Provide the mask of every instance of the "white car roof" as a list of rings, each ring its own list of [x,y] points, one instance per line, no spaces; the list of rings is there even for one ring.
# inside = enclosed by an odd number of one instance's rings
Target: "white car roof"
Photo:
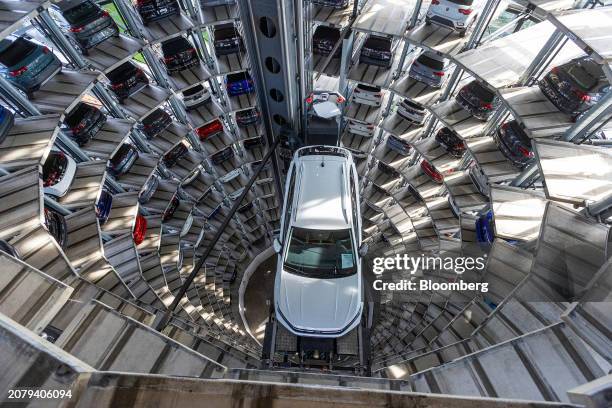
[[[337,156],[323,155],[308,155],[300,158],[297,162],[294,171],[297,171],[295,203],[294,207],[296,211],[293,226],[312,229],[343,229],[350,228],[350,199],[348,195],[346,182],[348,169],[346,165],[348,159]]]

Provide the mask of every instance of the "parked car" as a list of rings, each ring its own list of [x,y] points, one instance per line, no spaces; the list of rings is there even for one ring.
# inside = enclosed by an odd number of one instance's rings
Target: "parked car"
[[[170,150],[162,156],[162,163],[168,168],[172,167],[188,152],[188,148],[185,144],[181,142],[176,145]]]
[[[154,21],[162,20],[171,16],[180,14],[180,9],[177,0],[136,0],[133,4],[140,15],[145,26]]]
[[[389,135],[386,143],[387,147],[403,156],[408,156],[411,152],[412,148],[409,143],[394,135]]]
[[[9,244],[6,240],[2,239],[0,239],[0,251],[1,251],[15,258],[20,259],[21,259],[21,256],[18,250],[13,245]]]
[[[185,107],[187,111],[193,110],[211,101],[211,95],[207,87],[206,87],[201,84],[197,85],[189,88],[189,89],[182,91],[183,100]]]
[[[433,52],[425,51],[416,58],[411,65],[409,71],[409,77],[435,88],[439,88],[444,84],[450,65],[449,60],[440,56]]]
[[[66,243],[67,237],[67,228],[64,216],[49,207],[45,206],[44,209],[44,217],[45,225],[47,229],[51,235],[56,241],[60,247],[64,248]]]
[[[314,31],[312,42],[313,53],[325,56],[328,56],[332,51],[334,47],[340,40],[340,32],[339,28],[320,25]],[[334,57],[340,57],[342,47],[339,45],[334,53]]]
[[[167,206],[162,216],[162,221],[165,222],[169,221],[172,218],[180,203],[179,196],[175,193],[169,201]]]
[[[104,10],[92,0],[62,0],[56,4],[52,3],[50,10],[52,10],[51,15],[58,24],[79,46],[84,55],[88,55],[88,50],[112,37],[119,37],[119,30],[117,25],[108,12]]]
[[[69,156],[58,150],[51,150],[42,168],[43,176],[43,189],[44,193],[57,197],[61,197],[66,194],[73,182],[76,171],[76,162]]]
[[[47,47],[28,40],[23,37],[19,37],[13,40],[7,38],[0,41],[0,73],[4,78],[26,94],[30,98],[34,95],[32,94],[62,69],[62,65],[60,61]]]
[[[343,9],[349,6],[349,0],[311,0],[314,5],[333,8],[338,9]]]
[[[393,179],[399,178],[400,174],[397,170],[381,161],[380,160],[377,164],[377,166],[378,170]]]
[[[261,116],[259,110],[255,107],[247,109],[236,112],[235,116],[237,125],[240,127],[244,127],[256,124],[260,122]]]
[[[431,23],[452,29],[461,36],[465,36],[467,32],[475,22],[478,15],[478,9],[481,1],[467,0],[432,0],[425,18],[426,24],[431,24]]]
[[[404,98],[401,103],[397,105],[397,113],[400,117],[416,124],[421,125],[424,123],[427,110],[421,105],[408,99],[409,98]]]
[[[523,167],[534,158],[534,153],[532,148],[530,139],[517,121],[513,120],[514,121],[507,122],[500,126],[494,134],[493,138],[502,154],[516,166],[521,168]]]
[[[142,70],[129,61],[126,61],[118,67],[106,74],[111,84],[111,89],[115,94],[121,104],[127,98],[149,84],[149,80]]]
[[[243,140],[243,145],[246,150],[250,150],[254,149],[258,147],[262,147],[266,145],[266,141],[264,137],[262,136],[257,136],[259,137],[255,137]]]
[[[1,105],[0,106],[0,143],[4,142],[6,138],[14,123],[14,114],[8,109]]]
[[[361,274],[362,257],[367,254],[367,245],[362,244],[359,187],[357,171],[350,152],[343,148],[327,146],[310,146],[297,150],[291,163],[286,183],[280,238],[274,239],[273,248],[279,254],[275,280],[274,305],[276,318],[288,330],[297,336],[336,338],[347,334],[360,324],[363,307],[363,282]]]
[[[500,100],[497,97],[494,92],[489,89],[476,80],[474,80],[461,88],[456,97],[456,100],[462,108],[468,111],[471,115],[480,120],[486,121],[497,108],[500,104]]]
[[[436,132],[435,140],[451,155],[455,157],[462,157],[466,149],[466,146],[463,140],[453,131],[447,127],[443,127]]]
[[[490,189],[489,187],[488,180],[486,176],[482,171],[479,166],[474,165],[469,168],[469,175],[472,182],[479,192],[483,195],[487,197],[489,196]]]
[[[184,36],[177,36],[163,42],[162,41],[161,48],[163,56],[163,61],[166,67],[168,75],[188,69],[199,64],[199,58],[195,48],[193,46]]]
[[[212,136],[220,133],[224,131],[223,124],[219,119],[216,119],[196,129],[196,133],[201,141],[204,141]]]
[[[112,206],[113,198],[112,194],[106,190],[102,189],[100,195],[95,206],[95,211],[100,225],[104,225],[109,218]]]
[[[421,168],[426,175],[433,181],[440,184],[444,181],[444,177],[429,161],[425,160],[424,160],[422,161],[421,162]]]
[[[123,143],[108,161],[108,169],[113,175],[118,176],[127,173],[136,161],[139,155],[137,149],[132,145],[128,143]]]
[[[347,119],[347,128],[348,132],[365,137],[372,137],[374,133],[375,126],[373,124],[354,119]]]
[[[360,54],[359,61],[366,64],[375,65],[387,68],[390,68],[392,63],[392,39],[387,37],[378,36],[373,34],[369,34],[362,47]]]
[[[90,139],[94,137],[103,126],[106,123],[107,117],[97,108],[84,102],[79,102],[75,108],[65,116],[64,123],[66,128],[66,132],[74,139],[79,146],[85,145]]]
[[[454,216],[458,218],[462,211],[461,211],[460,207],[459,207],[451,194],[449,194],[447,198],[449,205],[450,209]]]
[[[172,122],[172,118],[168,112],[161,108],[157,108],[157,109],[145,117],[142,121],[142,126],[141,128],[146,137],[150,139],[156,136],[169,126]]]
[[[575,118],[595,105],[606,93],[610,92],[611,87],[600,64],[588,57],[584,57],[574,59],[563,65],[552,68],[543,79],[539,81],[538,85],[546,97],[562,112],[571,115]]]
[[[493,214],[492,210],[488,210],[488,211],[478,217],[475,223],[475,229],[477,241],[478,243],[488,245],[492,244],[495,238]]]
[[[150,175],[143,185],[139,193],[138,200],[139,204],[144,204],[148,202],[156,191],[159,184],[159,177],[155,173]]]
[[[243,41],[239,33],[237,28],[233,22],[213,26],[213,33],[215,54],[218,56],[232,54],[242,52],[244,51]]]
[[[134,245],[140,245],[144,240],[146,235],[147,227],[147,220],[142,214],[138,214],[136,218],[132,233]]]
[[[353,92],[351,100],[354,102],[371,106],[377,107],[381,106],[383,95],[380,87],[376,86],[371,86],[359,83],[355,88]]]
[[[211,7],[226,6],[232,5],[236,4],[236,0],[200,0],[200,3],[203,8]]]
[[[225,82],[228,93],[231,96],[237,96],[254,92],[254,83],[249,73],[245,71],[243,72],[227,74],[225,78]]]
[[[231,147],[232,146],[228,146],[228,147],[216,153],[211,156],[211,160],[215,165],[219,165],[224,162],[234,157],[234,152]]]

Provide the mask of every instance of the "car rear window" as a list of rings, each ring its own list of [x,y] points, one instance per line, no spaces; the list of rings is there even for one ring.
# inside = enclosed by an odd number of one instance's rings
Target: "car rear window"
[[[132,75],[136,71],[136,67],[130,62],[126,62],[121,65],[110,72],[106,74],[106,75],[111,82],[118,82],[126,79]]]
[[[92,15],[97,14],[98,8],[96,5],[89,1],[85,1],[77,6],[67,10],[62,13],[66,19],[70,24],[78,24],[87,19],[91,17]]]
[[[473,4],[473,0],[448,0],[449,2],[460,5],[465,6],[470,6]]]
[[[387,38],[383,37],[376,36],[370,35],[366,41],[365,46],[376,49],[376,50],[389,51],[391,50],[391,40]]]
[[[443,70],[444,68],[444,62],[430,57],[424,54],[421,54],[417,59],[417,61],[421,64],[436,70]]]
[[[65,118],[65,122],[67,125],[72,127],[77,125],[86,113],[90,110],[94,109],[93,107],[80,101],[76,108],[71,111]]]
[[[132,146],[128,144],[124,143],[119,148],[115,155],[110,159],[110,162],[114,165],[118,165],[125,157],[132,148]]]
[[[577,64],[569,67],[566,72],[571,79],[584,91],[589,91],[598,83],[598,79],[589,73],[583,66]]]
[[[313,38],[316,39],[325,39],[333,41],[337,41],[340,37],[340,33],[339,29],[325,26],[319,26],[315,31]]]
[[[191,44],[183,37],[180,36],[163,42],[161,47],[164,54],[181,51],[187,49],[192,48]]]
[[[193,87],[186,90],[182,92],[183,94],[183,96],[190,96],[202,91],[203,90],[203,86],[201,85],[197,85]]]
[[[36,44],[25,39],[21,37],[19,37],[8,46],[0,55],[0,63],[8,67],[16,65],[20,62],[24,60],[26,56],[30,55],[36,48]]]
[[[249,76],[247,72],[240,72],[238,73],[228,74],[227,77],[228,82],[240,81],[243,80],[250,79],[250,74]]]
[[[485,101],[490,101],[494,99],[494,93],[484,86],[478,82],[474,81],[470,83],[470,90],[477,96]]]
[[[360,84],[356,86],[358,87],[357,88],[367,91],[372,92],[380,92],[382,88],[378,87],[370,86],[364,84]]]

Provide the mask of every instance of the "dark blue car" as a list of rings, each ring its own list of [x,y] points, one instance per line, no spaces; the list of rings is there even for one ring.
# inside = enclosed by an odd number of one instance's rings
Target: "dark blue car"
[[[99,221],[100,225],[103,225],[108,219],[111,211],[113,199],[112,194],[105,190],[102,190],[99,198],[96,204],[95,209],[96,215]]]
[[[483,214],[477,219],[475,224],[476,234],[477,241],[482,244],[491,244],[495,238],[494,227],[493,214],[492,209]]]
[[[8,133],[12,127],[14,122],[14,114],[6,108],[0,104],[0,144],[4,141]]]
[[[249,73],[247,72],[240,72],[236,73],[228,74],[225,79],[225,83],[229,96],[237,96],[254,92],[254,83]]]

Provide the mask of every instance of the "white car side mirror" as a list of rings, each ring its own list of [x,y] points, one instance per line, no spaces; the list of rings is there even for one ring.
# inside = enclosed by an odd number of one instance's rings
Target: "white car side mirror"
[[[368,244],[364,243],[359,247],[358,253],[360,257],[363,257],[367,255],[369,248]]]
[[[282,245],[278,238],[275,238],[273,241],[273,248],[276,253],[280,253],[282,249]]]

